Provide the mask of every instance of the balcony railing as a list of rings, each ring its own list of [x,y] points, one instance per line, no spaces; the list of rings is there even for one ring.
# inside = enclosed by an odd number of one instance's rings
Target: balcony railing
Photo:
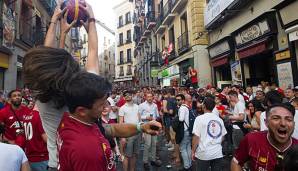
[[[120,72],[119,75],[120,76],[124,76],[124,72]]]
[[[21,27],[22,29],[20,31],[20,40],[26,44],[30,46],[33,46],[35,42],[34,37],[34,31],[32,25],[28,23],[23,22],[22,24],[21,22]]]
[[[57,0],[40,0],[41,4],[45,7],[47,13],[48,13],[51,17],[53,13],[57,4],[56,1]]]
[[[172,8],[172,0],[168,0],[168,1],[163,7],[164,17],[168,16],[171,12]]]
[[[179,38],[178,36],[178,53],[180,54],[188,50],[189,48],[189,41],[188,32],[184,32]]]
[[[117,23],[117,28],[120,28],[124,26],[123,22],[119,23]]]

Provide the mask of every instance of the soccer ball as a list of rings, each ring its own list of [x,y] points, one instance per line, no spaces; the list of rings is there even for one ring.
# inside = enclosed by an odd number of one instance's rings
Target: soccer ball
[[[61,6],[61,9],[64,9],[66,7],[68,10],[67,22],[70,24],[74,21],[73,20],[77,19],[77,24],[76,22],[75,27],[80,27],[81,25],[80,20],[83,20],[85,23],[88,19],[88,17],[86,13],[87,12],[85,12],[79,8],[79,4],[83,4],[81,5],[86,6],[86,4],[85,0],[64,0]]]

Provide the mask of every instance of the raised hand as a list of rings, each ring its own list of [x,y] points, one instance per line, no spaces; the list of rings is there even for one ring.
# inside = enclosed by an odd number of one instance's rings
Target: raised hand
[[[67,9],[64,15],[62,19],[61,17],[60,23],[61,35],[64,35],[65,36],[75,24],[76,24],[77,20],[73,20],[71,24],[68,24],[67,21],[67,16],[69,11]]]
[[[88,18],[94,18],[94,15],[93,10],[90,4],[86,3],[86,6],[85,6],[81,4],[79,6],[80,10],[83,10],[86,14]],[[89,24],[88,19],[85,23],[83,20],[80,20],[80,23],[83,25],[87,32],[89,32]]]

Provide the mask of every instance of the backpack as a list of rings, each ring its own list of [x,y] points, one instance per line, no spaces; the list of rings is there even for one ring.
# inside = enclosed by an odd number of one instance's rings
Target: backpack
[[[192,135],[193,128],[196,117],[198,116],[196,110],[194,109],[190,109],[189,112],[189,123],[188,127],[189,135]]]

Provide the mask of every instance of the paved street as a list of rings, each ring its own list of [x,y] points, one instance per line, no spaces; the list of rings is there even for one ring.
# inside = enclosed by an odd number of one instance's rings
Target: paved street
[[[151,166],[151,171],[177,171],[183,167],[181,166],[179,166],[171,165],[171,160],[170,162],[171,156],[171,152],[168,151],[166,145],[165,147],[166,142],[164,138],[162,138],[162,141],[157,145],[160,146],[160,154],[161,160],[163,163],[161,167],[155,167]],[[143,164],[142,156],[143,154],[143,147],[141,144],[141,148],[140,153],[137,159],[137,167],[136,171],[144,171]],[[224,160],[224,164],[223,171],[229,171],[230,169],[230,163],[231,157],[225,157]],[[123,171],[121,164],[120,162],[117,167],[117,171]],[[172,167],[169,169],[168,170],[166,166],[170,164]]]

